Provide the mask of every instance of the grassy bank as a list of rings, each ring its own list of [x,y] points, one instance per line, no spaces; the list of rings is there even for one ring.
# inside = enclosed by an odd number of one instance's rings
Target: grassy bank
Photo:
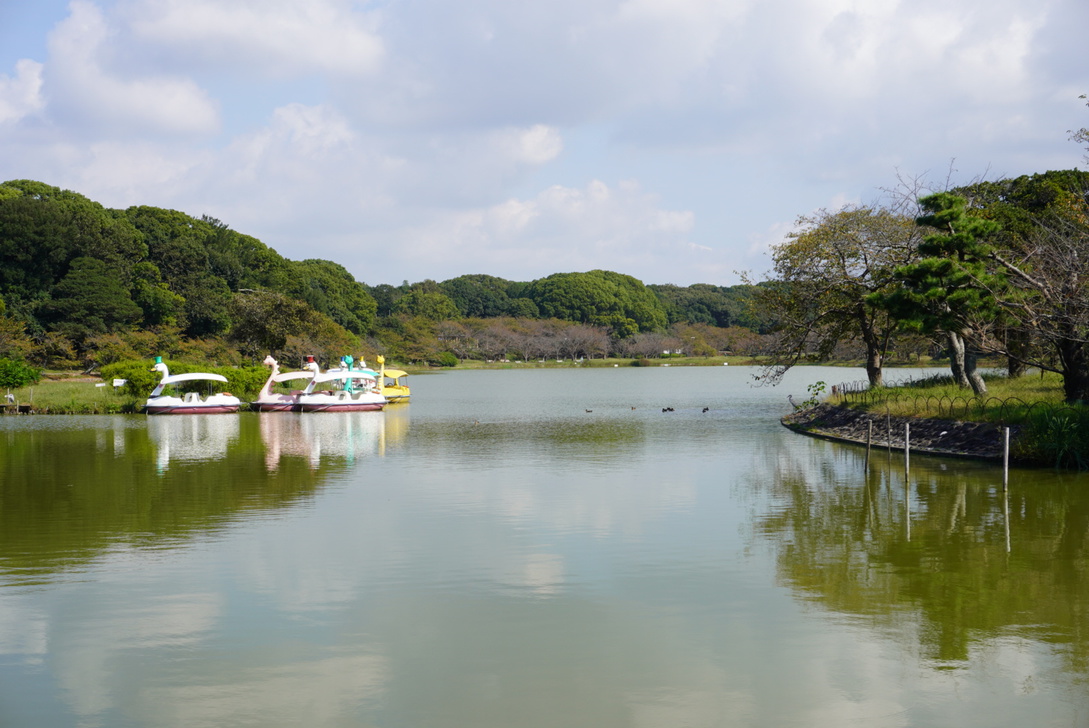
[[[991,375],[984,377],[989,391],[981,397],[954,385],[949,374],[940,374],[901,386],[833,394],[827,401],[849,408],[885,416],[962,421],[989,422],[1014,428],[1017,433],[1011,446],[1013,456],[1022,462],[1080,470],[1089,469],[1089,406],[1064,404],[1061,378],[1057,374],[1036,372],[1014,379]]]
[[[138,412],[144,401],[136,397],[124,394],[96,377],[74,376],[54,372],[46,374],[37,384],[9,391],[15,402],[5,408],[5,412],[28,411],[38,414],[113,414]]]

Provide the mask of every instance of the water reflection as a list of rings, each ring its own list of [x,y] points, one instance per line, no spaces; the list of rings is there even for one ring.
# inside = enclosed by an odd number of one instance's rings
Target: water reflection
[[[1086,477],[1017,473],[1005,498],[989,467],[913,457],[909,478],[900,460],[876,451],[867,473],[862,451],[798,437],[775,420],[788,406],[781,393],[747,388],[745,372],[693,370],[676,389],[677,372],[630,371],[422,376],[412,407],[354,416],[239,415],[237,430],[220,438],[192,423],[151,438],[145,418],[100,419],[66,428],[67,419],[0,427],[6,446],[0,471],[0,724],[43,726],[527,726],[735,726],[1076,725],[1089,711],[1085,640],[1077,619],[1085,615]],[[639,400],[669,390],[673,413]],[[164,469],[156,466],[163,445],[171,452]]]
[[[229,445],[238,439],[240,430],[240,415],[218,416],[197,414],[189,416],[164,416],[147,418],[147,432],[156,449],[156,466],[160,473],[167,469],[171,461],[187,461],[220,460],[227,456]]]
[[[269,470],[276,470],[284,457],[302,457],[313,468],[318,468],[324,460],[342,460],[349,463],[366,456],[384,456],[387,446],[400,444],[408,434],[408,408],[398,408],[392,413],[358,412],[330,412],[314,414],[284,413],[264,413],[259,419],[260,434],[266,448],[265,464]]]
[[[390,416],[368,412],[299,416],[289,413],[139,417],[28,420],[23,428],[6,430],[0,469],[0,585],[44,583],[59,575],[86,568],[98,558],[122,548],[170,548],[194,538],[218,533],[246,514],[270,513],[305,502],[321,485],[351,471],[361,459],[383,456],[389,448],[402,444],[408,432],[408,407]]]
[[[755,534],[775,546],[779,576],[802,596],[842,613],[876,621],[887,629],[903,629],[905,616],[920,618],[915,637],[926,659],[951,668],[963,665],[994,641],[1031,637],[1051,645],[1073,671],[1089,673],[1089,634],[1084,629],[1084,612],[1089,606],[1089,562],[1089,503],[1083,495],[1084,479],[1039,471],[1016,473],[1008,491],[1002,488],[1000,471],[973,463],[914,458],[908,475],[901,462],[876,460],[867,472],[861,451],[827,444],[805,451],[778,451],[774,457],[775,477],[765,484],[773,492],[777,506],[754,523]]]

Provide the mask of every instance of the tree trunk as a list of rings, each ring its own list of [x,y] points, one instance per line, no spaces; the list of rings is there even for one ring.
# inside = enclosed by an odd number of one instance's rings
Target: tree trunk
[[[1085,343],[1070,339],[1064,339],[1057,342],[1058,354],[1062,365],[1063,385],[1065,402],[1071,404],[1089,401],[1089,350]]]
[[[981,396],[987,393],[987,387],[982,377],[977,370],[977,364],[979,352],[977,347],[971,342],[965,342],[964,367],[964,373],[970,384],[973,391],[977,396]]]
[[[972,387],[965,371],[965,344],[963,339],[955,332],[946,332],[948,352],[950,359],[950,367],[955,383],[960,387],[966,389]]]
[[[875,323],[866,306],[860,304],[857,310],[857,318],[862,339],[866,349],[866,360],[865,367],[870,387],[883,387],[883,362],[885,351],[881,338],[875,330]]]
[[[1006,331],[1007,366],[1008,378],[1013,379],[1024,375],[1026,368],[1024,362],[1030,349],[1030,339],[1028,333],[1021,329],[1014,328]]]
[[[880,351],[868,348],[867,353],[867,358],[865,366],[870,388],[883,387],[883,369],[882,364],[883,358]]]

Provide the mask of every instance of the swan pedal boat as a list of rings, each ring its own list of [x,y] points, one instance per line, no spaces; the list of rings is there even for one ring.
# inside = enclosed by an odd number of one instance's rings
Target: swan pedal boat
[[[170,375],[166,364],[161,361],[161,357],[157,357],[153,370],[162,373],[162,379],[151,393],[144,406],[144,410],[148,415],[171,414],[223,414],[237,412],[241,405],[240,399],[226,392],[218,393],[203,397],[198,392],[187,392],[180,396],[168,396],[161,394],[166,386],[193,381],[213,381],[227,383],[227,379],[221,375],[210,373],[189,373]]]
[[[367,369],[338,368],[315,374],[306,388],[298,397],[298,411],[305,412],[347,411],[380,411],[387,404],[387,400],[381,393],[373,391],[377,385],[377,372]],[[341,388],[337,390],[317,390],[317,384],[339,382]],[[359,382],[362,386],[355,390],[355,382]]]
[[[308,361],[304,370],[284,372],[279,371],[278,363],[271,355],[265,359],[263,363],[272,369],[269,377],[260,391],[257,399],[250,403],[251,408],[256,411],[266,412],[293,411],[298,410],[298,398],[304,390],[294,390],[289,393],[272,392],[274,384],[297,380],[312,380],[320,369],[312,357],[308,357]]]
[[[407,372],[397,369],[386,369],[384,356],[379,355],[378,360],[380,365],[379,380],[381,384],[381,392],[390,404],[409,401],[410,389],[407,383]]]

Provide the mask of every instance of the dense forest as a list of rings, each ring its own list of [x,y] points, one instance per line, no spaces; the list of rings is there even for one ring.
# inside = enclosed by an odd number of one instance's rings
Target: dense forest
[[[147,206],[110,210],[82,195],[33,181],[17,180],[0,184],[0,357],[40,367],[93,369],[116,361],[161,355],[222,365],[258,362],[269,352],[285,361],[300,361],[309,353],[331,362],[348,352],[408,363],[448,364],[458,359],[515,359],[659,355],[665,350],[704,355],[735,349],[754,353],[777,322],[754,314],[750,303],[758,286],[646,285],[631,276],[603,270],[555,274],[530,282],[511,281],[487,275],[465,275],[447,281],[367,285],[336,262],[314,259],[292,262],[253,237],[233,230],[217,219]]]

